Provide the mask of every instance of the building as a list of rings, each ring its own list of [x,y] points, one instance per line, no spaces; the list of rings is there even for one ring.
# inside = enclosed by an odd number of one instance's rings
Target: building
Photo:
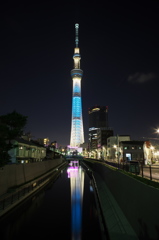
[[[155,147],[155,142],[146,141],[145,141],[143,146],[144,152],[144,163],[147,164],[154,164],[152,163],[157,162],[158,164],[159,160],[159,149],[158,151],[159,147],[156,145]],[[152,146],[152,142],[153,142],[153,144]]]
[[[152,146],[150,141],[138,141],[130,140],[130,136],[128,135],[118,135],[116,136],[112,136],[107,139],[107,151],[106,158],[108,161],[125,162],[131,161],[134,160],[144,164],[151,164],[154,160],[155,153],[154,150],[153,146]]]
[[[74,62],[74,69],[71,70],[71,75],[73,82],[72,104],[72,113],[71,128],[70,147],[71,148],[76,148],[80,147],[80,144],[84,143],[84,134],[83,125],[82,108],[81,89],[81,80],[83,75],[83,71],[80,68],[80,61],[81,57],[80,54],[80,50],[78,46],[79,40],[78,34],[79,28],[79,24],[75,24],[75,45],[73,58]]]
[[[82,154],[84,157],[88,157],[88,142],[86,142],[81,145],[82,150]]]
[[[40,143],[39,144],[46,146],[47,146],[51,143],[50,142],[49,138],[40,138],[36,140]]]
[[[113,132],[112,128],[109,127],[108,120],[108,107],[106,106],[98,106],[96,105],[89,109],[88,114],[89,112],[89,150],[91,154],[92,157],[99,158],[101,157],[101,152],[103,152],[103,147],[107,145],[107,141],[108,137],[113,136]]]
[[[121,155],[121,160],[124,162],[135,160],[135,161],[139,161],[140,163],[144,163],[144,143],[146,142],[142,141],[121,141],[120,144],[121,152],[120,157]]]
[[[9,154],[11,158],[11,162],[14,163],[27,163],[41,161],[45,159],[46,155],[46,148],[38,143],[32,140],[27,140],[23,138],[16,138],[16,139],[12,141],[12,143],[15,147],[10,150],[9,149]]]
[[[53,141],[52,143],[51,141],[51,147],[55,148],[56,150],[57,148],[57,141]]]
[[[113,135],[113,131],[112,128],[107,127],[103,128],[105,127],[100,127],[102,128],[98,128],[97,131],[97,147],[100,148],[103,146],[106,146],[107,144],[107,139],[111,136]]]
[[[128,135],[118,135],[114,136],[110,136],[107,140],[107,150],[106,159],[111,160],[118,160],[118,155],[120,155],[120,142],[122,141],[126,141],[124,142],[130,141],[130,136]]]

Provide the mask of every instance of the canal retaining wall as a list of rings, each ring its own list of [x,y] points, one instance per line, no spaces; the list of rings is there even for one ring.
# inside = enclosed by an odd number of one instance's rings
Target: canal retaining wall
[[[15,187],[26,183],[46,173],[60,164],[65,160],[63,158],[59,158],[59,159],[50,160],[46,161],[30,163],[26,164],[15,164],[7,165],[1,168],[0,169],[0,196],[6,193],[11,187]]]
[[[93,171],[97,172],[105,183],[108,188],[118,204],[124,214],[136,233],[139,239],[154,240],[159,239],[159,190],[134,179],[134,178],[128,176],[124,174],[118,170],[113,170],[105,165],[101,164],[91,164],[87,162],[89,164]]]

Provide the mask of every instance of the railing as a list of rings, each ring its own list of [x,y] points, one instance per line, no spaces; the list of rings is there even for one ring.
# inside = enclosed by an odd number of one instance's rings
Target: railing
[[[4,210],[14,203],[21,199],[26,195],[28,195],[28,193],[33,191],[34,188],[35,190],[35,185],[33,184],[28,186],[24,188],[23,188],[15,193],[10,194],[6,197],[4,199],[0,200],[0,211]],[[36,183],[36,187],[39,186],[39,181],[37,185]]]
[[[66,159],[64,160],[73,160],[71,159],[83,160],[85,158],[83,156],[79,155],[67,155],[63,157]]]
[[[144,165],[140,163],[135,165],[135,163],[133,169],[131,172],[131,168],[129,168],[127,164],[122,163],[118,163],[120,164],[113,162],[105,161],[103,161],[107,164],[112,166],[123,170],[129,172],[133,173],[137,175],[140,175],[141,177],[150,179],[150,180],[159,182],[159,164],[157,165],[158,164],[152,165],[154,164],[150,165]],[[129,165],[131,163],[130,161]]]
[[[140,175],[145,178],[149,178],[151,180],[159,182],[159,165],[146,165],[148,166],[141,165],[141,171]]]
[[[52,179],[56,180],[60,174],[61,173],[57,171],[66,163],[62,163],[49,173],[46,175],[37,179],[36,181],[36,179],[27,184],[26,184],[17,190],[12,189],[16,192],[6,194],[2,198],[1,196],[0,203],[0,217],[2,213],[3,215],[3,211],[8,208],[13,206],[14,203],[17,203],[18,205],[18,201],[22,200],[23,198],[27,197],[50,181]],[[54,176],[53,174],[54,172]]]
[[[13,193],[8,194],[8,195],[1,200],[0,201],[0,211],[4,210],[10,206],[11,205],[15,203],[19,200],[20,200],[24,197],[30,195],[30,193],[31,193],[35,190],[36,190],[41,186],[45,184],[45,183],[49,181],[49,176],[46,176],[46,177],[39,179],[41,180],[36,181],[36,180],[33,182]]]

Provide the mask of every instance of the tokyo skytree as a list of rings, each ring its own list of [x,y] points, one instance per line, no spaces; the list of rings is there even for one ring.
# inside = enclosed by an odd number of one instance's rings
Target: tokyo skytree
[[[70,146],[73,147],[80,147],[80,144],[84,143],[84,134],[83,125],[82,108],[81,89],[81,80],[83,75],[83,71],[80,68],[80,58],[81,60],[79,45],[78,47],[79,41],[79,25],[77,22],[75,25],[75,45],[73,58],[74,62],[74,69],[71,70],[71,75],[73,82],[72,102],[72,114],[71,129]]]

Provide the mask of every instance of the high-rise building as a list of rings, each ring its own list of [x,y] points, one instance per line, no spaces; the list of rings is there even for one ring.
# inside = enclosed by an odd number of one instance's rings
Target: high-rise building
[[[45,146],[47,146],[51,143],[50,142],[49,138],[40,138],[36,140],[41,144]]]
[[[75,45],[73,58],[74,62],[74,69],[71,70],[71,75],[73,82],[72,102],[72,115],[71,128],[70,147],[80,147],[80,144],[84,143],[84,135],[83,124],[82,109],[81,90],[81,80],[83,75],[83,71],[80,68],[80,58],[81,60],[79,45],[78,47],[79,41],[79,24],[75,24]]]
[[[89,146],[90,150],[101,148],[102,147],[100,146],[107,145],[107,138],[113,135],[113,131],[112,128],[109,127],[108,120],[108,107],[106,106],[97,106],[97,105],[89,109]]]

